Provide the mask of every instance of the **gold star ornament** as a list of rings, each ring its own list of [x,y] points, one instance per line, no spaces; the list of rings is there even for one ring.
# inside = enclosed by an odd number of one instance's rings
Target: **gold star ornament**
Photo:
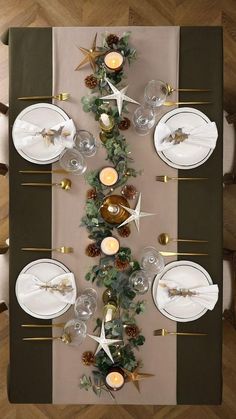
[[[127,381],[129,382],[133,382],[134,385],[139,392],[140,392],[140,388],[139,381],[144,379],[147,378],[155,376],[153,375],[155,374],[143,373],[139,372],[138,369],[140,367],[136,367],[134,371],[132,372],[124,368],[122,368],[123,372],[125,373],[127,377]]]
[[[96,59],[100,56],[104,55],[105,53],[105,51],[100,51],[96,50],[96,46],[97,34],[96,32],[92,45],[90,49],[82,48],[84,47],[79,47],[80,51],[86,56],[84,58],[76,68],[75,70],[77,71],[78,70],[82,67],[88,63],[90,63],[91,66],[93,71],[95,72],[96,70]]]

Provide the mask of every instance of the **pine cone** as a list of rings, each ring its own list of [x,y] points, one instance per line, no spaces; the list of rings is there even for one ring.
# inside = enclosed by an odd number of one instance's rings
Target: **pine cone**
[[[108,47],[112,49],[113,48],[113,44],[117,44],[119,41],[119,37],[117,35],[113,34],[109,34],[106,39],[107,45],[110,46]]]
[[[86,88],[87,87],[91,89],[94,89],[97,85],[98,81],[97,83],[97,78],[92,74],[88,76],[87,76],[84,81],[85,81]]]
[[[82,361],[84,365],[88,366],[93,365],[95,361],[95,357],[93,353],[90,351],[85,351],[82,355]]]
[[[118,128],[121,130],[126,130],[130,127],[131,123],[130,119],[126,117],[124,117],[123,120],[122,119],[118,125]]]
[[[115,260],[114,265],[117,270],[122,271],[126,270],[130,265],[129,262],[129,260],[122,260],[118,257],[116,257]]]
[[[127,238],[130,235],[131,231],[129,226],[127,225],[126,225],[122,227],[117,229],[118,233],[121,237]]]
[[[89,189],[87,192],[87,199],[93,199],[93,200],[97,198],[97,193],[95,188],[91,188],[93,189]]]
[[[122,188],[121,192],[123,196],[127,199],[135,199],[135,198],[137,194],[137,190],[135,186],[131,185],[126,185]]]
[[[132,338],[134,338],[138,336],[140,332],[139,327],[138,329],[137,325],[133,324],[134,325],[129,325],[125,327],[125,331],[128,336]]]
[[[96,243],[92,243],[88,245],[86,249],[86,255],[90,257],[96,257],[100,255],[101,254],[100,247],[98,247]]]

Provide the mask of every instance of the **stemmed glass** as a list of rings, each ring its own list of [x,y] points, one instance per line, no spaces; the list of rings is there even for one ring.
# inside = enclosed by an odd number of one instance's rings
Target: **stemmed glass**
[[[165,101],[168,94],[167,84],[160,80],[152,80],[150,81],[149,81],[145,88],[144,97],[146,104],[155,110],[162,105]]]
[[[160,253],[153,247],[152,246],[148,246],[143,249],[141,253],[141,262],[140,264],[141,268],[151,275],[154,275],[160,273],[164,268],[164,259]]]
[[[91,157],[95,155],[97,151],[97,145],[96,140],[92,134],[88,131],[84,130],[78,130],[75,135],[74,138],[74,144],[77,149],[86,157]]]
[[[149,277],[147,273],[142,269],[140,270],[134,271],[129,278],[129,283],[136,293],[141,294],[145,294],[149,289]]]
[[[84,159],[82,155],[76,148],[71,148],[73,149],[66,149],[61,153],[60,157],[59,162],[62,168],[68,172],[70,172],[79,175],[83,174],[86,170],[87,166]]]
[[[74,309],[76,318],[82,320],[86,321],[95,313],[97,306],[97,294],[95,290],[91,288],[87,288],[81,293],[80,293],[75,303]]]
[[[136,132],[140,135],[145,135],[149,133],[150,129],[154,126],[155,122],[155,116],[153,110],[149,107],[145,106],[141,106],[136,109],[133,116],[133,122]]]
[[[86,324],[82,321],[77,319],[71,319],[65,324],[64,328],[63,333],[67,342],[65,343],[68,343],[73,346],[77,346],[81,344],[85,338],[86,336],[87,328]]]

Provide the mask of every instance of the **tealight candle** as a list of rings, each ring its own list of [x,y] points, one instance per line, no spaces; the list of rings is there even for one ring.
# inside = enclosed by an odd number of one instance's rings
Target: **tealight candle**
[[[101,243],[101,250],[104,254],[109,256],[114,255],[119,251],[119,246],[120,248],[119,241],[114,237],[110,236],[103,239]]]
[[[115,51],[110,51],[112,52],[109,52],[105,55],[104,60],[105,66],[111,71],[117,71],[121,70],[124,60],[124,59],[123,55],[119,52]]]
[[[109,115],[105,113],[103,113],[100,115],[99,122],[100,126],[103,131],[106,132],[111,132],[113,130],[114,126],[114,118]]]
[[[120,368],[116,367],[118,368],[113,367],[115,368],[111,368],[107,375],[105,379],[106,386],[110,389],[115,391],[120,390],[123,386],[125,382],[124,377],[123,371]]]
[[[114,185],[117,182],[118,178],[118,173],[115,168],[111,167],[106,167],[102,169],[99,174],[99,178],[101,183],[106,186],[110,186]]]

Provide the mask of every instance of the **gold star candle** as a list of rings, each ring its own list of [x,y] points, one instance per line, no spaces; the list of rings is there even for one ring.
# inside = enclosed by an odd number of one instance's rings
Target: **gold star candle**
[[[113,367],[115,368],[111,368],[106,376],[105,381],[107,387],[111,390],[115,391],[119,390],[123,387],[125,382],[124,378],[124,374],[122,370],[121,369],[117,367],[118,368]]]
[[[112,186],[117,182],[118,178],[118,173],[115,168],[109,166],[102,169],[99,174],[99,178],[101,183],[106,186]]]
[[[107,69],[112,72],[115,71],[119,71],[121,70],[123,65],[124,59],[123,55],[120,52],[116,51],[111,51],[107,53],[104,58],[104,62]]]
[[[119,242],[115,237],[110,236],[103,239],[101,243],[101,251],[106,255],[110,256],[114,255],[118,252],[120,247]]]

